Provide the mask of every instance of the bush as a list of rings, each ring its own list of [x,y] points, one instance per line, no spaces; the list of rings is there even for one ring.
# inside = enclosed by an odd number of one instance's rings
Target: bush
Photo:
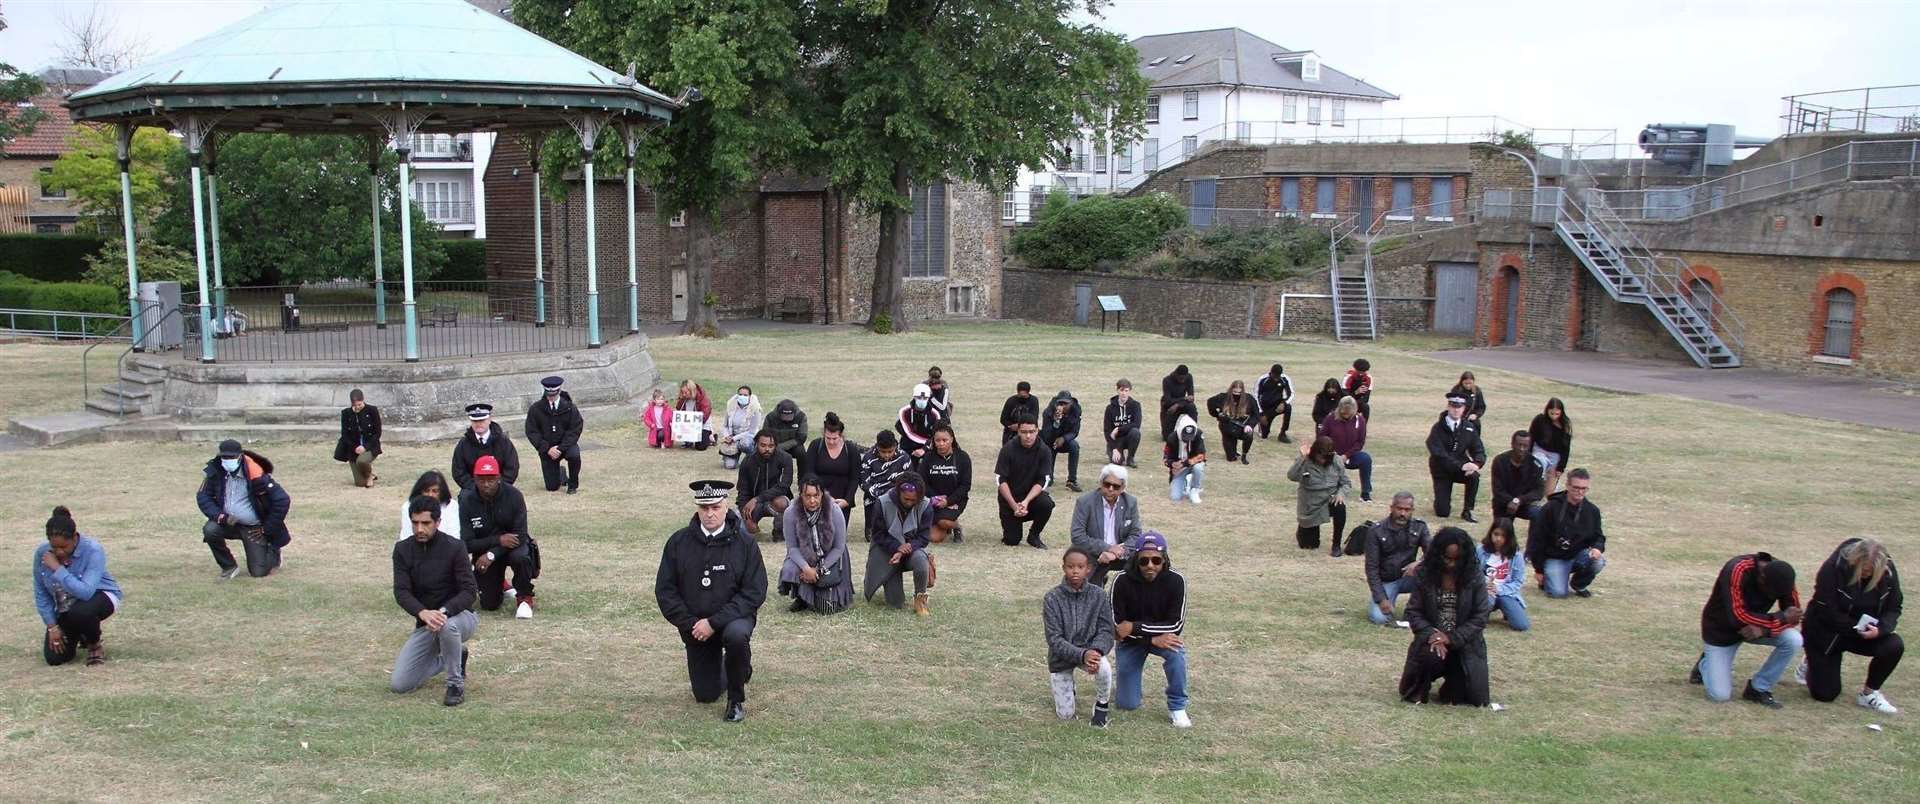
[[[1167,237],[1166,252],[1174,258],[1175,269],[1180,275],[1229,280],[1280,280],[1307,273],[1328,263],[1329,236],[1322,229],[1287,220],[1278,226],[1243,229],[1217,227],[1201,230],[1183,230]]]
[[[104,240],[94,236],[69,235],[0,234],[0,270],[47,282],[69,282],[78,280],[86,270],[85,261],[87,257],[100,251]]]
[[[115,314],[125,314],[127,310],[124,292],[111,287],[80,283],[51,283],[36,282],[29,284],[0,284],[0,308]],[[22,329],[45,330],[53,327],[53,318],[49,316],[19,316],[12,319],[12,325]],[[102,320],[95,325],[96,332],[103,334],[116,325]]]
[[[184,289],[198,287],[197,263],[191,254],[148,238],[138,241],[137,268],[141,282],[175,281],[180,283]],[[126,256],[124,242],[116,240],[108,243],[98,252],[86,258],[87,268],[82,277],[87,283],[115,288],[118,293],[125,294],[127,287]]]
[[[488,278],[486,269],[487,255],[486,241],[474,239],[447,239],[439,242],[445,251],[447,259],[446,266],[433,276],[437,280],[466,281],[483,281]]]
[[[1032,226],[1014,234],[1011,247],[1032,268],[1084,271],[1106,261],[1127,262],[1155,251],[1167,234],[1184,223],[1188,213],[1172,195],[1157,193],[1133,198],[1094,196],[1067,205],[1051,196]]]

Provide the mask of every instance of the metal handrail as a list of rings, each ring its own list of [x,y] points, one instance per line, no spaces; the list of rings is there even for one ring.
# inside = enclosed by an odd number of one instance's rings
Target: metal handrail
[[[172,317],[181,314],[185,307],[175,307],[153,320],[151,324],[146,325],[141,333],[115,358],[116,381],[123,368],[125,358],[163,323]],[[95,343],[83,351],[83,387],[82,406],[90,396],[90,384],[87,366],[90,353],[100,343]],[[142,321],[146,320],[146,313],[162,306],[157,302],[142,304]],[[116,405],[116,412],[122,419],[125,415],[125,404]]]
[[[1907,176],[1920,176],[1920,139],[1904,140],[1851,141],[1789,160],[1760,166],[1690,185],[1622,190],[1593,190],[1608,196],[1640,195],[1641,200],[1635,220],[1677,220],[1732,205],[1769,198],[1789,192],[1813,188],[1855,179],[1860,165],[1902,165]],[[1651,217],[1644,197],[1650,192],[1688,193],[1690,199],[1683,215]],[[1865,146],[1892,151],[1905,147],[1905,159],[1869,160],[1860,158],[1859,150]],[[1701,198],[1714,199],[1716,190],[1721,194],[1706,210],[1698,209]],[[1875,170],[1873,178],[1891,177],[1896,171]],[[1841,152],[1845,153],[1844,161],[1833,160]],[[1583,171],[1592,176],[1590,169],[1582,162]],[[1637,207],[1625,206],[1624,210],[1631,211]],[[1840,175],[1828,176],[1838,169]],[[1760,183],[1749,183],[1757,177]]]
[[[56,339],[75,338],[113,338],[118,328],[105,334],[90,332],[88,322],[102,320],[118,320],[124,325],[129,317],[112,314],[71,311],[16,308],[0,309],[0,316],[7,317],[8,325],[0,331],[29,337],[48,337]],[[52,320],[51,330],[33,329],[24,329],[18,326],[18,319],[22,316],[44,317]],[[62,318],[77,319],[79,323],[74,331],[63,331],[59,325]]]

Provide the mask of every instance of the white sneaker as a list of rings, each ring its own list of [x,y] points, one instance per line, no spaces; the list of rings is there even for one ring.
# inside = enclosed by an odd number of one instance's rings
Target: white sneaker
[[[1201,495],[1201,489],[1195,488],[1190,490],[1187,496],[1190,502],[1196,505],[1201,504],[1202,500]]]
[[[1887,700],[1879,690],[1869,690],[1858,695],[1856,700],[1858,705],[1885,714],[1898,714],[1899,710]]]
[[[524,620],[533,618],[533,610],[530,604],[525,602],[520,602],[517,607],[515,614],[516,619],[520,619]]]
[[[1793,678],[1794,683],[1801,686],[1807,686],[1808,663],[1804,660],[1797,665]]]
[[[1185,710],[1175,710],[1170,713],[1170,721],[1175,728],[1186,729],[1192,727],[1192,722]]]

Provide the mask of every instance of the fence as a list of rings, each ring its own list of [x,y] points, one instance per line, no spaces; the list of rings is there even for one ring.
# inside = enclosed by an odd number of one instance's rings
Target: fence
[[[130,317],[121,315],[43,310],[13,309],[0,309],[0,334],[57,339],[126,339],[122,329]]]
[[[1871,133],[1897,133],[1920,132],[1920,84],[1849,89],[1787,96],[1782,99],[1781,131],[1788,134],[1830,131],[1855,131]]]
[[[1855,141],[1797,158],[1736,173],[1684,187],[1629,190],[1597,191],[1607,206],[1622,218],[1633,220],[1677,220],[1732,205],[1769,198],[1838,181],[1920,177],[1920,139]]]

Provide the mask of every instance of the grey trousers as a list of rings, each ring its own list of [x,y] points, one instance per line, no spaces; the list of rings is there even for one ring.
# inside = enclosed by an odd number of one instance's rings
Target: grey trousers
[[[390,688],[397,693],[410,692],[440,673],[446,672],[448,685],[464,684],[464,669],[461,663],[463,647],[477,629],[478,618],[473,611],[469,610],[448,618],[444,627],[438,633],[424,627],[416,627],[405,643],[396,659],[390,679]]]
[[[889,564],[892,553],[875,544],[870,546],[863,586],[865,599],[871,601],[875,591],[885,586],[885,603],[894,608],[903,608],[905,603],[902,575],[911,569],[914,580],[914,593],[918,595],[926,592],[929,568],[928,556],[925,550],[917,550],[899,564]]]

